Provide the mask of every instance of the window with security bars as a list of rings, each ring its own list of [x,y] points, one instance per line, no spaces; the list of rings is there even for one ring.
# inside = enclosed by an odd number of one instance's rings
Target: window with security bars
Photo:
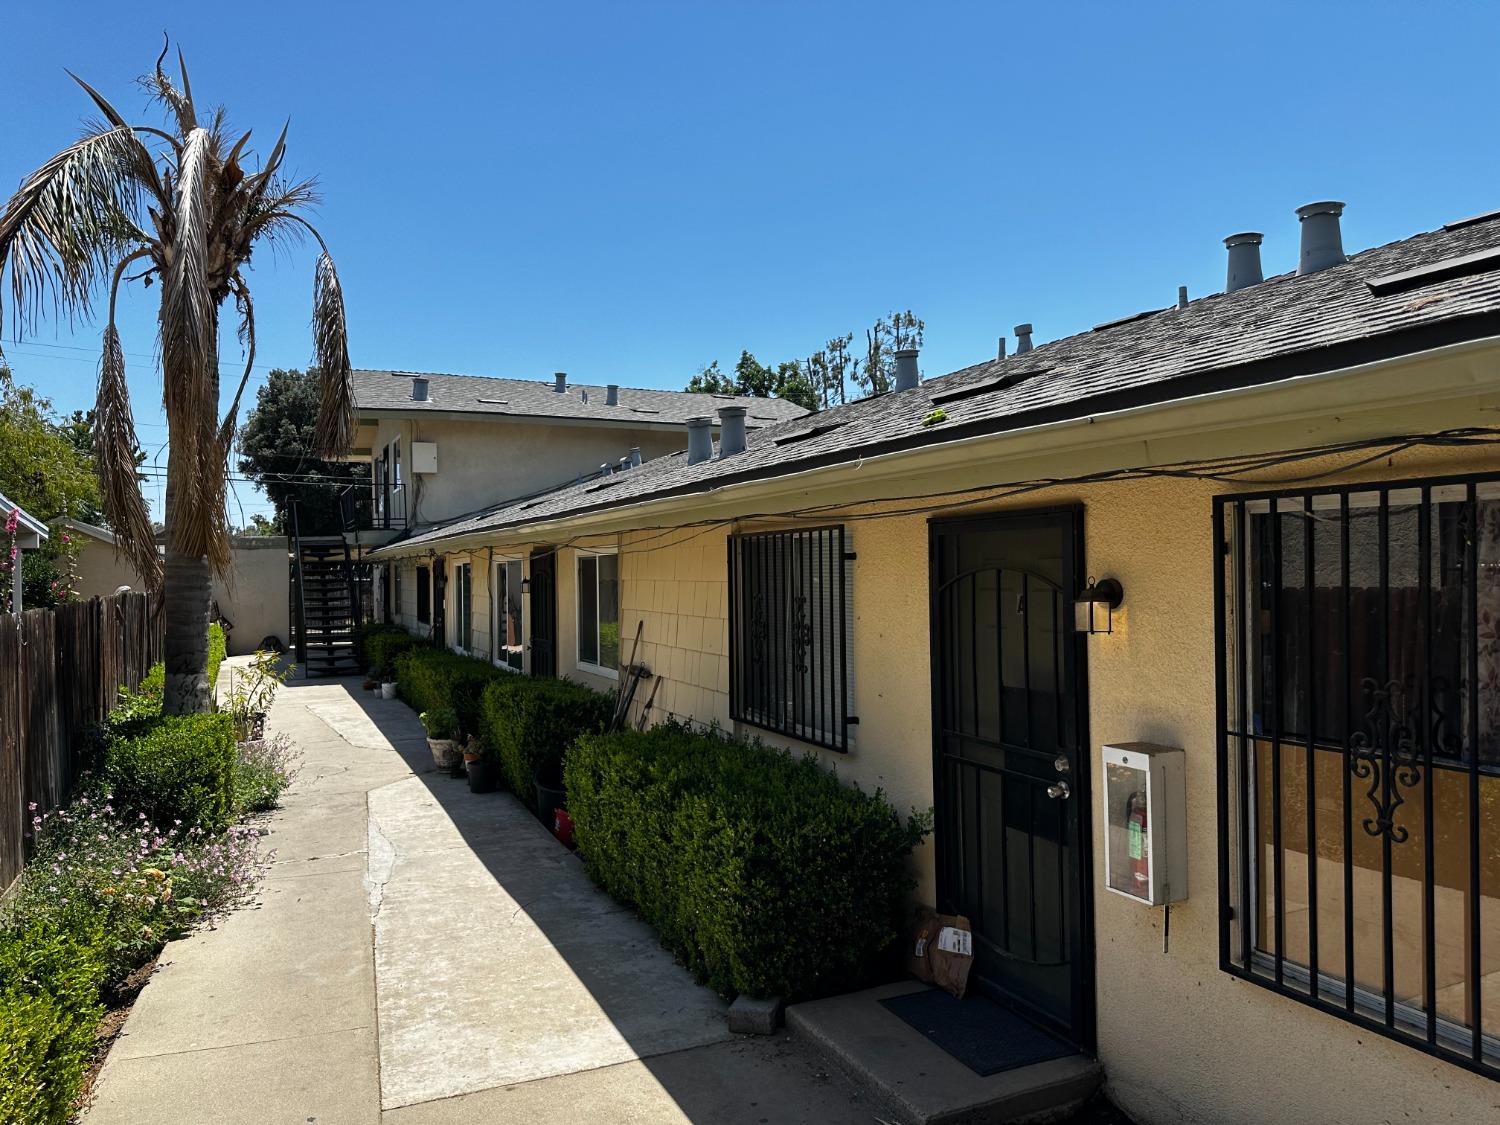
[[[1491,1077],[1500,1077],[1500,480],[1467,477],[1220,499],[1215,506],[1216,529],[1225,554],[1218,575],[1221,963],[1226,970]]]
[[[841,752],[848,751],[856,718],[850,714],[851,554],[843,526],[733,535],[729,541],[731,681],[732,718],[805,742]]]

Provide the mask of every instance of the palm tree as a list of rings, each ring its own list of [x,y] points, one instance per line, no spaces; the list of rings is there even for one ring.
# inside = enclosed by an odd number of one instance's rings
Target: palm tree
[[[321,249],[315,272],[313,307],[314,359],[323,379],[317,434],[320,456],[336,457],[351,444],[353,417],[344,301],[338,276],[324,240],[303,214],[317,199],[314,181],[290,182],[279,173],[285,156],[285,127],[258,171],[247,171],[249,132],[233,139],[221,107],[201,118],[179,50],[180,88],[162,70],[166,47],[142,88],[166,109],[168,129],[131,124],[89,84],[71,74],[102,114],[74,144],[55,155],[27,179],[0,215],[0,297],[7,270],[15,334],[34,328],[44,308],[70,318],[90,318],[95,302],[108,298],[97,392],[95,452],[106,512],[122,551],[149,585],[162,591],[165,609],[166,714],[184,714],[209,709],[206,638],[211,572],[226,573],[229,562],[226,473],[240,399],[255,359],[255,324],[251,294],[242,270],[257,245],[310,235]],[[137,475],[137,443],[125,374],[125,357],[115,322],[118,293],[125,282],[156,283],[164,407],[169,431],[164,568]],[[221,307],[232,297],[246,364],[226,414],[219,416],[219,339]]]

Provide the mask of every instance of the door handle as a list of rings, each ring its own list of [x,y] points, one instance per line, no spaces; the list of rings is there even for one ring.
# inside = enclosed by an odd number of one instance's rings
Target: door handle
[[[1049,798],[1056,799],[1068,799],[1071,795],[1071,789],[1067,782],[1063,780],[1059,781],[1049,786],[1046,791]]]

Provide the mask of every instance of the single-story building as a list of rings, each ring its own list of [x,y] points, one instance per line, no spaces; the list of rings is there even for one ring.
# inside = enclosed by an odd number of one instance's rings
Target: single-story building
[[[214,575],[211,592],[219,613],[230,627],[226,631],[229,655],[254,653],[262,640],[272,635],[285,645],[288,640],[289,600],[288,542],[284,536],[231,536],[231,568],[227,577]],[[72,517],[58,517],[50,522],[53,529],[68,534],[79,548],[74,567],[74,587],[79,597],[110,596],[123,587],[139,590],[147,588],[125,556],[116,552],[113,531]]]
[[[978,988],[1100,1058],[1114,1100],[1148,1121],[1232,1122],[1476,1121],[1495,1114],[1500,1066],[1500,330],[1500,211],[1345,257],[1336,203],[1302,207],[1298,268],[1263,280],[1257,234],[1231,237],[1228,291],[1128,317],[923,382],[906,352],[894,392],[744,434],[738,409],[723,412],[718,452],[699,423],[686,451],[406,536],[372,554],[391,569],[398,619],[512,670],[616,687],[633,655],[654,674],[630,713],[710,724],[815,754],[845,780],[885,792],[898,809],[934,809],[936,832],[916,856],[920,900],[972,920]]]
[[[49,536],[48,527],[0,492],[0,526],[4,526],[3,546],[8,556],[7,562],[10,568],[11,588],[7,597],[1,592],[7,612],[18,614],[24,611],[23,588],[22,551],[38,549]]]

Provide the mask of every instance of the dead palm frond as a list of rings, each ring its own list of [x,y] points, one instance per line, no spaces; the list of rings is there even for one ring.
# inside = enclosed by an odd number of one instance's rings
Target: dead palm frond
[[[41,165],[0,212],[0,323],[7,289],[14,332],[23,337],[46,312],[73,320],[91,318],[96,300],[108,301],[99,373],[95,451],[107,512],[121,550],[149,583],[160,581],[161,568],[135,469],[138,449],[115,310],[124,281],[156,282],[163,395],[171,448],[168,466],[168,550],[227,568],[226,468],[241,399],[255,355],[253,303],[242,269],[257,245],[309,232],[322,249],[315,270],[313,321],[314,356],[325,386],[317,433],[324,452],[335,456],[348,448],[354,430],[344,295],[327,245],[303,213],[318,201],[314,181],[289,182],[281,174],[288,130],[284,127],[263,163],[254,172],[249,133],[232,137],[223,109],[205,110],[198,104],[180,51],[175,79],[165,72],[166,47],[141,85],[168,112],[167,128],[130,123],[96,89],[74,76],[102,117],[79,140]],[[220,417],[219,352],[220,309],[233,296],[246,365],[226,412]]]

